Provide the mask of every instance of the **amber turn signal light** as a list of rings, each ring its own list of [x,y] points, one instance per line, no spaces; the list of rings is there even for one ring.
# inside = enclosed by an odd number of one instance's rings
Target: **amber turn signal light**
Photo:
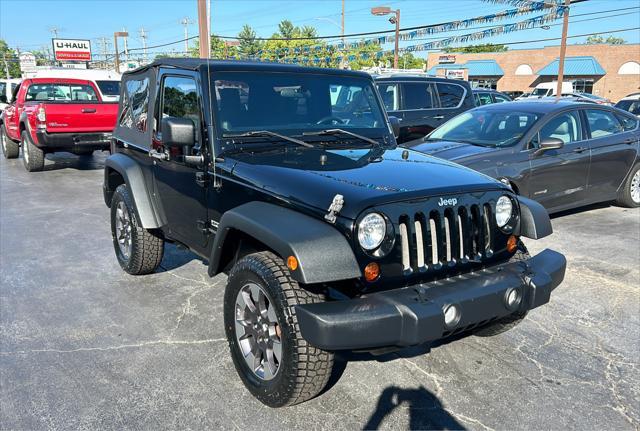
[[[298,267],[298,262],[296,257],[294,256],[289,256],[287,259],[287,266],[290,271],[295,271]]]
[[[506,247],[508,252],[513,253],[517,250],[518,244],[518,238],[514,235],[512,235],[508,238]]]
[[[380,275],[380,268],[378,264],[374,262],[372,262],[367,265],[366,266],[364,270],[364,276],[366,281],[371,282],[377,280]]]

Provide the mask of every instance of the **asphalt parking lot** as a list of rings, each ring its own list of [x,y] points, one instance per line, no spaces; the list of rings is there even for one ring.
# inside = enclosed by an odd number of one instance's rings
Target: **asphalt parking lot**
[[[244,389],[229,357],[222,322],[222,300],[226,276],[209,279],[202,261],[169,245],[160,270],[151,276],[132,277],[120,270],[112,248],[108,215],[101,193],[103,152],[88,160],[61,152],[48,158],[45,172],[28,174],[19,160],[0,160],[0,429],[174,429],[178,428],[205,429],[361,429],[365,428],[422,429],[640,429],[640,211],[603,205],[554,217],[554,236],[527,244],[533,253],[549,247],[565,253],[569,262],[565,281],[555,292],[549,305],[531,312],[527,320],[510,332],[489,339],[471,336],[430,348],[423,347],[381,357],[359,354],[341,354],[330,388],[323,395],[296,407],[274,410],[263,406]]]

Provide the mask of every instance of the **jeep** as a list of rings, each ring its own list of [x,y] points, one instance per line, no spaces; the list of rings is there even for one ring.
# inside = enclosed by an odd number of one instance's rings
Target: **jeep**
[[[228,273],[223,306],[225,331],[235,368],[248,390],[265,405],[276,407],[296,404],[316,396],[328,383],[336,350],[381,352],[424,344],[472,330],[483,335],[499,334],[522,320],[529,310],[547,303],[564,276],[566,261],[562,255],[549,249],[531,258],[519,237],[542,238],[552,233],[548,215],[541,205],[515,194],[508,186],[462,166],[396,146],[397,120],[387,117],[371,76],[358,72],[266,63],[196,59],[160,59],[149,65],[124,74],[118,118],[104,172],[104,199],[110,209],[113,243],[118,262],[126,272],[136,275],[153,273],[162,261],[165,242],[188,248],[208,263],[208,275]]]

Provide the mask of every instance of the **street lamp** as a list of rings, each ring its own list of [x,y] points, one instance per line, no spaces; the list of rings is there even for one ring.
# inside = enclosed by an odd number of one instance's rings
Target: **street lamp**
[[[371,9],[372,15],[378,16],[382,16],[391,14],[395,14],[395,16],[392,16],[389,20],[390,23],[395,24],[395,36],[394,59],[394,68],[397,69],[398,67],[398,59],[399,41],[400,19],[400,9],[393,10],[389,7],[385,6],[375,7]]]

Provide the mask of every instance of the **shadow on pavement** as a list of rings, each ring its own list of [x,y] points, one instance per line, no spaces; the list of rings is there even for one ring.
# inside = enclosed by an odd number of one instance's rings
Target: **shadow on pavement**
[[[188,250],[179,248],[172,244],[165,244],[164,255],[160,266],[155,272],[158,273],[169,271],[179,268],[193,261],[200,261],[204,266],[204,261],[196,254]]]
[[[383,391],[378,400],[376,409],[363,428],[366,430],[375,430],[379,428],[386,417],[390,415],[395,409],[402,408],[408,411],[409,419],[409,429],[414,430],[426,429],[431,430],[456,430],[465,429],[463,425],[447,412],[438,398],[423,386],[413,389],[406,389],[395,386],[389,386]]]
[[[550,217],[552,219],[567,216],[584,212],[598,209],[607,208],[611,206],[611,202],[601,202],[603,203],[598,203],[571,209],[551,214]]]
[[[84,155],[80,156],[70,153],[62,153],[48,154],[45,159],[45,165],[43,169],[44,172],[55,171],[69,168],[82,171],[93,170],[100,170],[104,168],[104,157],[98,156],[102,152],[97,151],[92,155]]]

